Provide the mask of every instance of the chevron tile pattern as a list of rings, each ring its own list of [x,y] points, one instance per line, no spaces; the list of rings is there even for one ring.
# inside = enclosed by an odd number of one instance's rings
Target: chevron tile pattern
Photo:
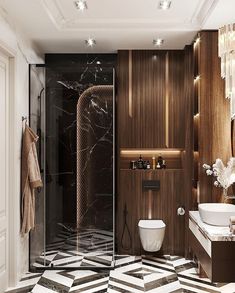
[[[211,283],[209,279],[203,278],[199,278],[197,271],[196,264],[193,262],[184,258],[176,256],[164,256],[160,257],[146,256],[128,256],[120,255],[115,257],[115,268],[112,270],[103,269],[98,271],[92,270],[45,270],[42,275],[30,273],[23,277],[18,288],[7,291],[9,293],[25,293],[29,292],[38,293],[51,293],[55,292],[66,293],[120,293],[140,293],[144,292],[155,293],[229,293],[235,293],[235,283],[225,284]],[[86,256],[83,261],[97,262],[97,258]],[[106,257],[100,256],[101,260],[105,263]]]

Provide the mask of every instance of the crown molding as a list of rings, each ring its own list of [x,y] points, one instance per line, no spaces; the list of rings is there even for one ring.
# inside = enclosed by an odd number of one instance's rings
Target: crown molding
[[[194,23],[196,23],[199,27],[200,25],[200,29],[202,28],[208,18],[211,14],[215,8],[219,1],[220,0],[201,0],[191,20],[192,25]]]
[[[177,31],[187,31],[200,30],[208,17],[215,7],[219,0],[200,0],[195,12],[194,12],[192,17],[188,21],[171,23],[159,21],[156,19],[143,18],[141,19],[101,19],[97,18],[79,19],[73,19],[69,18],[64,14],[63,10],[60,5],[60,0],[39,0],[42,6],[46,12],[52,22],[59,31],[87,31],[94,30],[92,31],[115,30],[146,30]]]

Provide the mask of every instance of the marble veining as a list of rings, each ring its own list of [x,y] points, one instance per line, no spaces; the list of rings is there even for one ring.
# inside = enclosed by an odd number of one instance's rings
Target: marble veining
[[[46,243],[47,247],[56,242],[60,233],[60,225],[62,224],[68,227],[75,227],[78,233],[87,229],[98,229],[112,232],[113,228],[113,94],[104,95],[102,90],[94,91],[90,90],[100,86],[107,87],[113,87],[113,69],[115,65],[116,55],[108,54],[47,54],[46,59],[46,95],[45,99],[46,133],[46,160],[45,164],[46,178],[46,202],[45,206],[46,216],[45,226],[46,234]],[[82,102],[85,93],[88,93]],[[79,169],[76,165],[79,160]]]
[[[92,86],[85,91],[79,98],[77,106],[77,227],[106,227],[106,229],[112,229],[113,197],[113,85]],[[107,220],[111,224],[107,228]],[[106,206],[105,210],[102,208]]]

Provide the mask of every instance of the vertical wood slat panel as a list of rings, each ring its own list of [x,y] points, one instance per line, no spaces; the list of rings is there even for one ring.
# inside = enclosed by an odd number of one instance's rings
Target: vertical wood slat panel
[[[118,51],[117,82],[118,87],[117,92],[118,126],[120,133],[118,134],[120,147],[125,148],[157,148],[165,147],[165,61],[165,52],[159,51],[132,51],[132,118],[129,114],[129,61],[129,51]],[[155,54],[157,58],[154,58]]]
[[[166,89],[168,86],[169,94],[169,106],[167,110],[169,111],[168,131],[169,147],[184,147],[184,124],[185,111],[189,109],[185,109],[184,80],[184,56],[182,52],[176,51],[169,52],[169,84],[166,84],[166,59],[167,51],[155,51],[132,51],[132,116],[130,119],[128,106],[129,96],[129,66],[128,51],[119,51],[119,56],[117,78],[117,85],[118,93],[117,98],[118,120],[118,151],[121,148],[166,148]],[[184,231],[185,227],[184,218],[176,216],[176,209],[180,206],[185,206],[183,175],[183,170],[169,170],[160,172],[152,171],[140,171],[120,170],[119,167],[117,205],[117,235],[118,253],[126,253],[138,255],[143,252],[141,247],[138,230],[138,223],[139,219],[147,219],[151,217],[154,219],[163,219],[167,224],[167,228],[163,248],[164,253],[171,253],[184,254]],[[133,247],[126,251],[121,244],[124,221],[124,217],[123,213],[126,203],[128,212],[128,222],[132,237]],[[161,183],[161,191],[157,194],[154,192],[143,192],[141,184],[142,179],[160,179]],[[128,236],[126,228],[123,243],[128,244]],[[176,82],[174,79],[177,74]],[[173,227],[172,222],[175,223]]]
[[[199,92],[199,111],[200,115],[199,122],[199,179],[200,185],[199,189],[200,197],[200,202],[217,202],[222,200],[222,190],[214,187],[213,186],[211,178],[207,176],[202,168],[203,163],[212,164],[217,158],[221,158],[226,163],[231,155],[231,128],[229,102],[224,98],[224,82],[220,76],[220,60],[218,56],[218,33],[215,31],[204,31],[200,33],[199,68],[200,79]]]
[[[131,146],[136,148],[161,147],[165,147],[164,126],[164,107],[165,89],[164,87],[165,53],[153,51],[133,51],[133,97],[134,109],[132,130],[135,134],[135,143]],[[154,55],[156,55],[156,60],[154,59]]]
[[[179,50],[177,51],[169,51],[169,83],[168,88],[169,86],[169,147],[180,148],[185,148],[185,121],[186,109],[185,104],[184,83],[184,50]]]
[[[129,51],[118,51],[118,57],[117,64],[118,62],[116,78],[117,88],[117,96],[116,98],[117,104],[116,108],[117,112],[117,141],[119,146],[125,144],[127,147],[133,139],[132,137],[132,133],[129,132],[132,127],[132,120],[129,116],[129,103],[128,105],[129,97],[129,60]]]
[[[185,104],[186,113],[185,114],[185,151],[183,157],[184,181],[185,206],[186,213],[185,216],[185,224],[188,225],[189,215],[189,210],[194,210],[195,206],[196,206],[195,197],[193,197],[192,189],[193,169],[193,153],[194,145],[193,136],[194,138],[193,132],[193,128],[194,98],[194,94],[193,81],[194,77],[193,54],[193,46],[186,46],[185,51],[185,60],[184,64],[185,76],[184,86]],[[189,255],[188,247],[189,241],[189,232],[188,227],[185,227],[185,258]]]
[[[163,148],[167,147],[174,148],[184,148],[185,140],[185,125],[184,120],[185,112],[185,97],[183,93],[184,83],[184,52],[179,50],[169,51],[160,51],[132,51],[132,67],[129,66],[129,51],[119,51],[118,56],[118,68],[117,72],[118,88],[118,95],[117,99],[118,105],[118,121],[120,121],[118,128],[120,131],[119,135],[120,147],[125,148]],[[167,55],[169,55],[169,67],[168,84],[166,84],[167,77],[166,72]],[[129,95],[129,83],[131,82],[131,98]],[[128,74],[131,67],[132,75]],[[130,98],[132,107],[130,112]],[[132,81],[128,81],[131,75]]]

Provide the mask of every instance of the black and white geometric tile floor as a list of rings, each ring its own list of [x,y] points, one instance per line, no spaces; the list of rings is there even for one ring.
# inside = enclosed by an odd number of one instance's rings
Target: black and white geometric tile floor
[[[7,291],[9,293],[26,293],[30,292],[37,293],[51,293],[55,292],[66,293],[70,292],[75,293],[129,293],[139,293],[143,292],[156,293],[166,293],[170,292],[179,293],[203,293],[207,292],[212,293],[235,293],[235,283],[225,284],[211,283],[209,279],[203,278],[199,278],[197,274],[196,266],[194,262],[185,259],[181,257],[173,256],[165,256],[160,258],[148,256],[115,256],[115,269],[110,271],[104,270],[99,272],[90,270],[70,270],[56,271],[48,270],[44,271],[42,275],[29,273],[23,278],[18,287]]]
[[[113,266],[113,232],[99,229],[84,229],[80,231],[72,230],[66,230],[64,224],[61,230],[58,234],[52,243],[48,244],[46,248],[46,252],[44,252],[34,261],[36,262],[32,265],[36,268],[42,268],[53,265],[55,267],[59,266],[62,267],[69,267],[92,266],[97,267]]]

